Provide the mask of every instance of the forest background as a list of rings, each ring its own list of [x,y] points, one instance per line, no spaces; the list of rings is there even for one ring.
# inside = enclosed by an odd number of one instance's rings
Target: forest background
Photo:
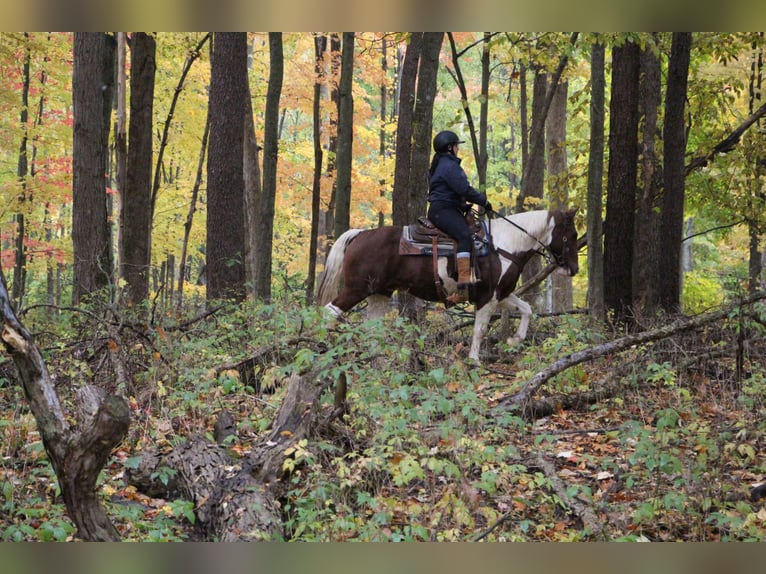
[[[245,84],[216,84],[209,51],[212,36],[201,33],[132,34],[103,37],[79,53],[92,55],[111,46],[120,65],[94,85],[119,93],[120,70],[126,70],[123,109],[117,96],[79,116],[102,119],[100,157],[78,147],[76,34],[3,34],[0,53],[3,68],[0,197],[4,215],[2,260],[14,313],[21,315],[64,379],[79,384],[95,382],[129,397],[130,409],[147,423],[110,456],[120,475],[160,435],[172,445],[196,431],[213,430],[213,412],[222,411],[227,396],[248,419],[239,423],[240,437],[267,429],[275,402],[264,410],[243,398],[307,368],[291,330],[320,320],[307,314],[326,243],[345,229],[411,221],[425,211],[424,165],[433,131],[452,128],[468,140],[463,166],[500,213],[559,205],[577,206],[589,240],[586,271],[564,288],[563,306],[541,295],[534,299],[538,313],[586,307],[613,332],[649,330],[658,315],[697,314],[762,290],[763,225],[762,34],[689,33],[687,87],[670,89],[674,34],[459,33],[420,35],[419,66],[409,78],[419,91],[432,48],[432,101],[402,89],[416,33],[236,34],[223,78],[247,77],[255,146],[247,147],[246,126],[225,120],[244,115],[220,102]],[[461,393],[461,382],[472,381],[471,407],[396,391],[415,413],[437,409],[417,425],[446,420],[457,427],[440,428],[437,443],[402,446],[402,436],[370,444],[341,494],[348,507],[337,511],[338,493],[313,494],[308,504],[298,494],[309,487],[294,460],[314,468],[313,481],[345,458],[321,457],[301,439],[292,444],[282,480],[295,486],[281,495],[283,538],[462,539],[487,527],[485,536],[575,539],[594,530],[565,489],[560,493],[543,460],[518,470],[521,445],[509,450],[483,461],[425,456],[435,448],[453,447],[466,430],[487,431],[486,423],[452,417],[468,409],[483,413],[510,388],[565,350],[596,341],[572,314],[563,325],[555,322],[534,341],[546,355],[492,355],[500,376],[485,382],[446,355],[421,366],[422,380],[407,361],[382,379],[420,381],[429,392]],[[717,508],[711,527],[711,495],[694,498],[701,476],[688,476],[687,499],[671,498],[659,489],[651,499],[629,500],[607,537],[756,537],[762,518],[740,506],[734,514]],[[14,461],[6,470],[6,538],[72,537],[69,521],[43,507]],[[752,357],[751,332],[739,325],[732,363],[715,364],[736,405],[747,399],[747,413],[728,411],[743,426],[759,412],[762,375]],[[199,525],[198,506],[158,497],[163,515],[180,518],[157,526],[150,502],[138,500],[120,525],[122,536],[186,537],[187,520]],[[8,457],[41,448],[32,420],[9,384]],[[665,148],[681,143],[681,224],[663,224],[671,169]],[[538,486],[552,490],[550,515],[536,523],[527,503],[509,493],[540,475]],[[685,395],[676,360],[652,360],[640,378]],[[594,137],[594,57],[600,45],[605,77],[602,106],[608,138]],[[717,461],[735,453],[750,473],[758,451],[755,435],[717,445]],[[576,486],[591,503],[623,469],[618,462],[591,484]],[[698,524],[658,531],[666,516],[690,508],[700,508]],[[93,196],[78,195],[78,157],[93,180],[108,178]],[[138,255],[139,264],[131,267],[128,235],[137,228],[151,230]],[[690,415],[687,407],[649,416],[677,429]],[[211,322],[189,350],[185,326],[201,318]],[[654,271],[665,252],[677,254],[675,274]],[[345,360],[357,383],[365,378],[356,362],[369,363],[363,352]],[[682,463],[662,452],[648,474]],[[269,234],[249,239],[234,215]],[[610,169],[597,172],[592,163],[599,144]],[[103,487],[98,495],[128,500],[137,489],[115,492]],[[148,61],[152,63],[152,90],[138,83]],[[600,230],[605,214],[604,257],[593,253]],[[253,367],[253,351],[268,343],[270,355]],[[125,193],[150,193],[148,203],[124,202]],[[429,492],[426,504],[405,494],[416,486]],[[617,137],[616,118],[630,118],[628,135]],[[250,176],[256,202],[242,203]],[[672,93],[683,95],[681,108],[663,102]],[[615,83],[616,70],[634,81],[625,88]],[[77,240],[78,224],[100,227]],[[152,473],[165,485],[177,469]],[[629,168],[610,163],[627,149]],[[212,128],[217,113],[234,132]],[[53,500],[61,496],[48,468],[47,474]],[[228,169],[211,173],[209,154]],[[217,307],[223,296],[241,304],[245,307]],[[140,205],[133,221],[119,207]],[[78,258],[78,240],[95,256]],[[345,352],[360,349],[353,330]],[[512,528],[506,524],[515,511],[525,515]],[[375,530],[361,526],[365,516],[375,517]],[[211,267],[211,248],[225,264]],[[143,129],[129,132],[149,110]],[[529,428],[519,417],[503,424]],[[626,99],[610,97],[616,89],[626,89]],[[242,194],[231,199],[232,177]],[[11,423],[22,414],[28,417],[24,427]],[[479,431],[480,441],[503,441]],[[582,370],[570,383],[587,383]],[[557,507],[576,516],[560,520]],[[248,360],[256,381],[243,373]],[[242,233],[232,249],[225,240]],[[397,330],[418,327],[396,322]]]

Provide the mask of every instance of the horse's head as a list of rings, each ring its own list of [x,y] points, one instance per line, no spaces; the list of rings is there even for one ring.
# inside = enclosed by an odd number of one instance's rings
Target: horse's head
[[[566,211],[557,211],[551,212],[554,218],[555,224],[548,249],[554,260],[559,267],[557,272],[567,275],[572,276],[576,275],[579,269],[577,241],[577,232],[574,221],[577,210],[576,208]]]

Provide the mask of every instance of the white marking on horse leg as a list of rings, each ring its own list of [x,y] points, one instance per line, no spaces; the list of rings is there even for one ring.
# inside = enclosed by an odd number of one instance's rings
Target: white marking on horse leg
[[[343,314],[343,311],[339,308],[331,303],[329,303],[324,306],[325,310],[326,308],[330,314],[336,319],[340,318]]]
[[[486,334],[491,317],[497,304],[497,300],[493,299],[476,311],[474,325],[472,343],[471,349],[469,354],[469,358],[479,363],[479,355],[481,344]]]
[[[532,310],[530,305],[515,295],[511,294],[501,302],[504,307],[509,310],[517,309],[521,315],[519,326],[514,336],[508,338],[507,343],[510,346],[515,346],[522,342],[526,337],[528,327],[532,314]]]
[[[384,317],[390,308],[390,297],[383,295],[372,295],[367,297],[368,304],[367,309],[367,319],[376,319]]]

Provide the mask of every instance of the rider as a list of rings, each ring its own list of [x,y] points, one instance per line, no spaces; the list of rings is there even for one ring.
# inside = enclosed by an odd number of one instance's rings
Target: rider
[[[447,130],[438,133],[433,140],[434,154],[429,171],[429,208],[426,216],[434,225],[457,241],[456,257],[458,274],[458,290],[446,299],[454,304],[468,301],[468,287],[471,283],[470,259],[473,243],[471,232],[465,219],[469,202],[483,206],[487,212],[492,212],[492,207],[485,197],[469,184],[466,173],[460,165],[462,160],[458,156],[458,145],[464,142],[454,132]]]

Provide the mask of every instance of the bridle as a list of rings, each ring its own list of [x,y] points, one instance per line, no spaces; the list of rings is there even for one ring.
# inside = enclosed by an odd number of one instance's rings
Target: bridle
[[[566,234],[562,238],[564,245],[561,253],[557,255],[550,247],[550,245],[546,245],[520,225],[506,217],[496,212],[492,211],[495,217],[502,219],[518,229],[538,243],[540,247],[534,251],[540,255],[549,263],[554,262],[560,267],[568,267],[568,258],[570,247]],[[517,258],[512,254],[508,253],[501,249],[494,248],[504,256],[512,261],[517,262]],[[488,232],[491,242],[491,218],[488,216]],[[574,222],[566,221],[564,231]]]

